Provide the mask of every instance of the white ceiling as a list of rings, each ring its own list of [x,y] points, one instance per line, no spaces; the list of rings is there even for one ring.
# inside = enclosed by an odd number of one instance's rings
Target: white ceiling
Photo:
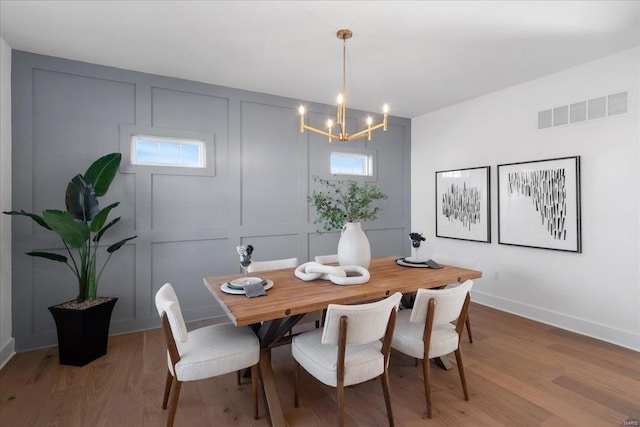
[[[333,104],[341,88],[342,42],[334,35],[339,28],[350,28],[355,36],[347,42],[347,107],[377,112],[386,101],[393,115],[410,118],[620,51],[640,44],[640,2],[636,1],[20,1],[0,0],[0,26],[2,38],[14,49],[289,97],[299,100]]]

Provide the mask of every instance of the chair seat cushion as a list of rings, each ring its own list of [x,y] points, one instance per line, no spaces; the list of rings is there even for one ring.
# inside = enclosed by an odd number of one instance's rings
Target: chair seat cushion
[[[260,351],[258,338],[249,327],[237,327],[230,323],[223,323],[197,329],[188,333],[188,342],[177,344],[181,359],[176,365],[174,375],[181,381],[192,381],[207,378],[232,372],[252,366],[258,363]],[[169,362],[170,371],[174,372]]]
[[[293,358],[308,372],[324,384],[335,387],[337,386],[337,346],[321,344],[323,329],[316,329],[294,337],[291,347]],[[370,344],[347,347],[345,359],[345,374],[344,385],[347,386],[360,383],[377,377],[384,372],[384,358],[381,352],[382,343],[378,341]]]
[[[424,359],[424,347],[423,338],[425,323],[413,323],[409,321],[411,314],[411,310],[400,310],[397,315],[394,333],[392,340],[392,348],[410,356],[415,358]],[[458,335],[455,329],[455,325],[448,323],[433,326],[429,351],[429,358],[439,357],[450,353],[454,351],[458,348]]]

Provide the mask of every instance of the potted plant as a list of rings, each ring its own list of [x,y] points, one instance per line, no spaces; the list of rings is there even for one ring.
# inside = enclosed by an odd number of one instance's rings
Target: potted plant
[[[318,217],[314,223],[321,223],[325,231],[342,230],[338,246],[338,260],[340,265],[358,265],[368,268],[371,258],[369,241],[361,228],[361,222],[376,220],[380,207],[372,205],[376,201],[388,198],[376,185],[360,184],[352,180],[339,180],[331,181],[314,176],[314,181],[322,186],[322,190],[314,190],[307,200],[316,210]]]
[[[82,366],[106,354],[110,317],[117,298],[97,297],[97,289],[101,275],[112,254],[137,236],[125,238],[107,248],[108,257],[98,270],[97,256],[100,242],[105,233],[120,221],[120,217],[107,222],[111,210],[118,206],[119,202],[113,203],[100,210],[98,198],[105,195],[118,171],[121,159],[121,153],[111,153],[100,158],[91,165],[84,174],[78,174],[71,179],[67,187],[65,197],[66,211],[51,209],[46,210],[40,215],[22,210],[2,213],[29,217],[41,226],[56,233],[60,237],[69,256],[46,252],[33,251],[26,254],[66,264],[76,277],[78,286],[78,295],[75,300],[49,307],[56,323],[58,338],[60,364]]]

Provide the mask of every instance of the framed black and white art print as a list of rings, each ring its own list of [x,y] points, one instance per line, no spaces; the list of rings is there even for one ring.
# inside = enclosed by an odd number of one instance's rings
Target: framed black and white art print
[[[490,166],[479,167],[436,172],[436,237],[441,237],[490,243],[491,239],[490,226]]]
[[[498,165],[498,243],[503,244],[556,250],[581,253],[580,170],[580,156],[569,157]]]

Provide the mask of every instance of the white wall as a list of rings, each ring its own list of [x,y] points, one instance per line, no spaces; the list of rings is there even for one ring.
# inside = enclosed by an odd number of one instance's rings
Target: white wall
[[[472,295],[474,301],[640,351],[640,238],[639,207],[640,189],[639,116],[640,49],[632,49],[416,118],[412,122],[412,231],[425,233],[427,254],[481,270],[484,277],[476,282]],[[583,254],[578,254],[497,244],[497,164],[581,155],[582,219]],[[491,165],[491,214],[492,244],[471,242],[435,237],[435,171]],[[625,115],[537,131],[537,111],[616,93],[629,90],[629,112]]]
[[[11,47],[0,37],[0,212],[11,210]],[[0,368],[4,365],[14,353],[14,340],[12,336],[11,285],[11,217],[4,215],[0,215]]]

